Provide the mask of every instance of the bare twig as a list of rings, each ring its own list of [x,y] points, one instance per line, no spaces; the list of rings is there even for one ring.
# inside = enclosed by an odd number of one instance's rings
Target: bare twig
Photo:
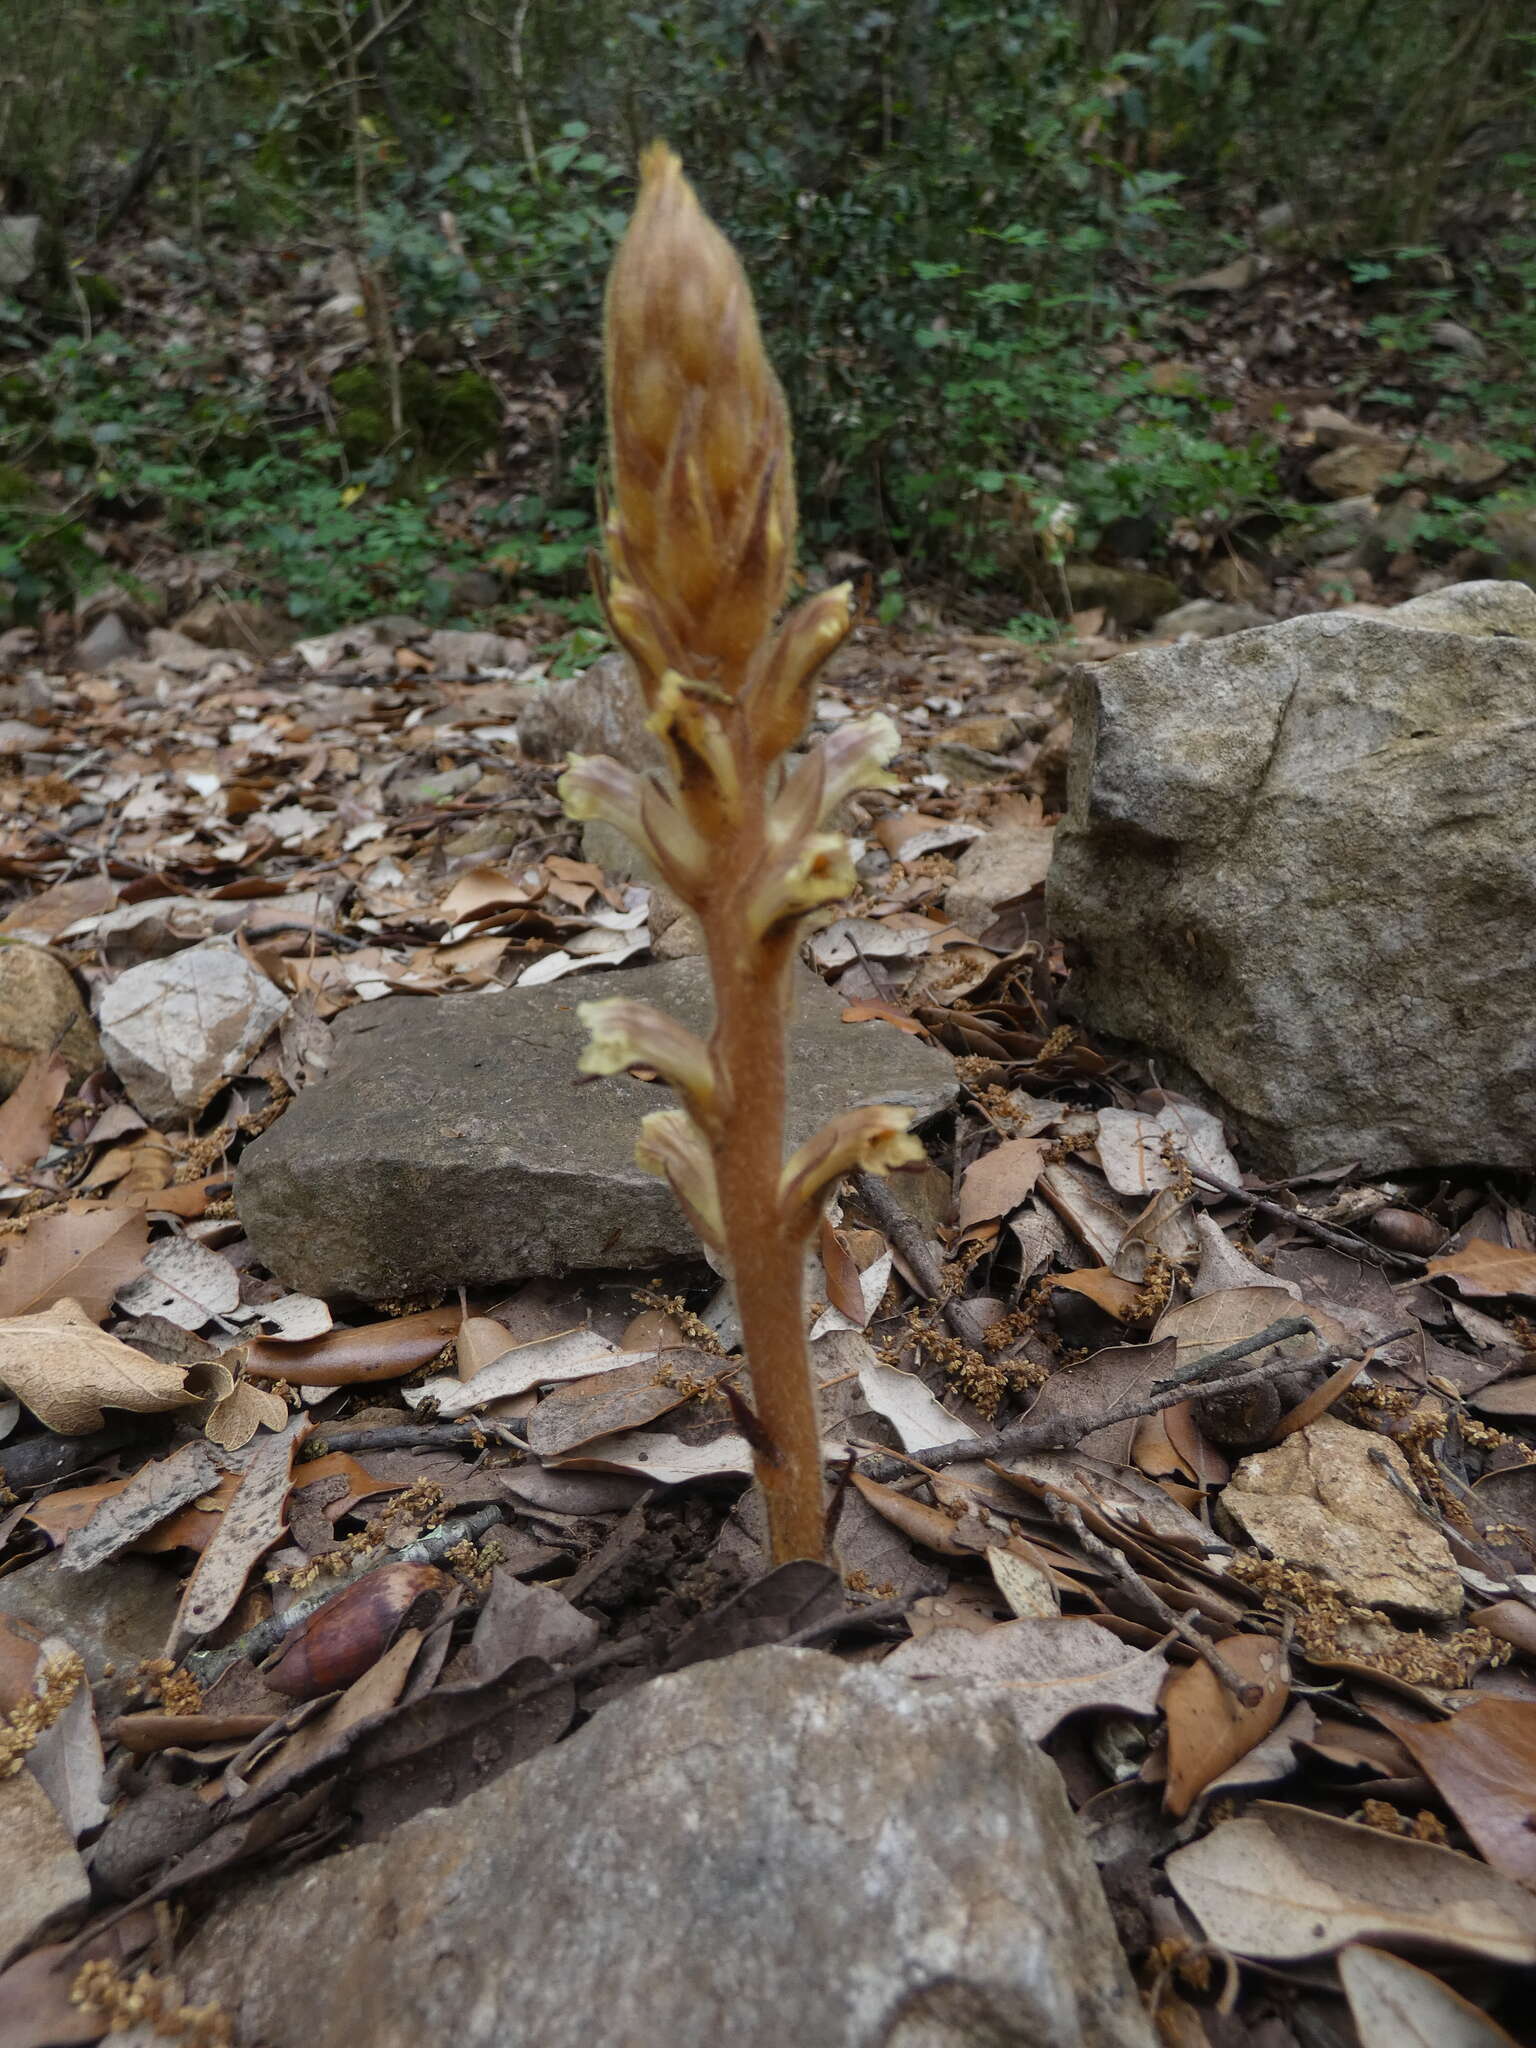
[[[1355,1233],[1338,1230],[1301,1209],[1293,1209],[1220,1178],[1199,1167],[1190,1165],[1191,1175],[1197,1183],[1291,1225],[1325,1245],[1353,1257],[1398,1266],[1417,1272],[1422,1271],[1426,1262],[1422,1257],[1394,1252],[1370,1242]]]
[[[442,1421],[405,1423],[381,1427],[335,1428],[322,1425],[304,1445],[299,1454],[300,1464],[336,1452],[360,1452],[448,1448],[462,1443],[480,1448],[488,1444],[526,1450],[525,1441],[504,1421],[481,1417]]]
[[[1032,1422],[1029,1416],[1001,1431],[957,1440],[908,1454],[875,1453],[860,1460],[860,1474],[878,1481],[893,1480],[914,1463],[936,1471],[955,1463],[1025,1453],[1067,1449],[1098,1430],[1173,1407],[1190,1398],[1188,1381],[1161,1382],[1160,1388],[1128,1395],[1098,1416],[1058,1415]],[[1296,1362],[1277,1352],[1256,1368],[1217,1380],[1197,1382],[1196,1390],[1202,1399],[1245,1391],[1265,1381],[1280,1370],[1294,1369]],[[1234,1359],[1264,1348],[1274,1342],[1273,1327],[1224,1350]],[[1301,1362],[1309,1367],[1327,1367],[1359,1353],[1331,1351]]]
[[[1223,1687],[1244,1707],[1255,1707],[1263,1701],[1263,1687],[1237,1673],[1188,1619],[1174,1611],[1132,1566],[1124,1553],[1090,1531],[1078,1506],[1048,1490],[1040,1496],[1042,1505],[1055,1521],[1070,1529],[1087,1554],[1104,1565],[1137,1601],[1156,1617],[1161,1626],[1174,1632],[1206,1663]]]
[[[951,1297],[950,1285],[920,1225],[906,1213],[883,1180],[862,1170],[851,1177],[860,1202],[873,1218],[925,1293],[937,1304],[952,1334],[969,1347],[979,1348],[985,1340],[985,1328],[972,1303]]]
[[[1253,1336],[1235,1341],[1154,1382],[1152,1391],[1159,1393],[1170,1388],[1181,1387],[1218,1378],[1228,1366],[1253,1353],[1301,1335],[1316,1334],[1315,1327],[1308,1318],[1298,1315],[1280,1319]],[[1297,1360],[1296,1364],[1309,1364],[1309,1360]]]

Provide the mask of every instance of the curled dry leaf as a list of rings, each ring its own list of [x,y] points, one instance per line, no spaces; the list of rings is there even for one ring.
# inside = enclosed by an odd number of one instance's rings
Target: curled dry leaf
[[[1170,1856],[1165,1869],[1178,1897],[1195,1916],[1207,1939],[1243,1957],[1289,1963],[1325,1956],[1353,1941],[1392,1940],[1523,1967],[1536,1963],[1536,1897],[1479,1861],[1454,1851],[1282,1804],[1262,1802]]]
[[[108,1210],[84,1210],[38,1215],[30,1219],[24,1236],[7,1241],[0,1277],[0,1317],[7,1318],[38,1313],[65,1298],[76,1300],[91,1320],[105,1319],[119,1286],[140,1269],[148,1238],[148,1222],[143,1214]]]
[[[82,1435],[102,1427],[104,1407],[142,1412],[160,1412],[187,1405],[194,1397],[185,1384],[185,1368],[160,1363],[99,1330],[77,1301],[62,1299],[40,1314],[8,1318],[0,1323],[0,1376],[13,1394],[48,1428],[64,1435]]]
[[[1481,2011],[1432,1975],[1398,1956],[1364,1945],[1351,1943],[1338,1957],[1339,1974],[1359,2039],[1359,2048],[1516,2048],[1511,2036]]]
[[[1449,1720],[1425,1724],[1383,1714],[1380,1718],[1412,1754],[1490,1866],[1526,1885],[1536,1884],[1536,1834],[1531,1823],[1536,1800],[1536,1702],[1489,1696],[1472,1700]]]
[[[333,1330],[320,1337],[295,1343],[257,1339],[246,1350],[244,1365],[247,1377],[282,1380],[302,1386],[339,1386],[374,1380],[399,1379],[431,1362],[455,1336],[462,1319],[458,1308],[441,1308],[354,1328]]]
[[[940,1509],[920,1501],[894,1488],[869,1479],[855,1471],[851,1481],[854,1490],[886,1521],[910,1539],[939,1554],[959,1557],[974,1555],[974,1549],[955,1540],[955,1519]]]
[[[414,1624],[425,1626],[436,1614],[454,1581],[431,1565],[399,1562],[380,1566],[351,1583],[305,1619],[288,1638],[277,1660],[262,1673],[268,1687],[291,1698],[310,1699],[347,1687],[380,1659],[409,1617]]]
[[[286,1424],[289,1414],[287,1403],[280,1392],[257,1386],[243,1378],[238,1378],[214,1401],[203,1423],[205,1437],[227,1451],[241,1450],[264,1428],[271,1431],[279,1430]]]
[[[1164,1802],[1170,1814],[1182,1818],[1202,1790],[1260,1743],[1280,1719],[1289,1696],[1289,1677],[1283,1650],[1270,1636],[1243,1634],[1224,1638],[1215,1645],[1225,1663],[1241,1677],[1262,1687],[1262,1699],[1250,1708],[1240,1703],[1202,1659],[1173,1673],[1162,1700],[1168,1728],[1168,1772]]]
[[[731,1432],[704,1444],[691,1444],[661,1432],[629,1430],[585,1442],[572,1452],[551,1461],[556,1469],[609,1472],[648,1480],[658,1485],[680,1485],[716,1477],[752,1475],[753,1466],[752,1450],[744,1438]]]

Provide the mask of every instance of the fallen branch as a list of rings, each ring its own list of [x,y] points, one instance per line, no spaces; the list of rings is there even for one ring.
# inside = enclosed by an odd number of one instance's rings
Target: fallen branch
[[[1090,1531],[1079,1508],[1062,1496],[1047,1489],[1039,1498],[1047,1513],[1062,1526],[1070,1529],[1085,1552],[1106,1567],[1137,1601],[1156,1617],[1161,1626],[1173,1632],[1206,1663],[1221,1684],[1241,1705],[1251,1708],[1263,1702],[1263,1687],[1237,1673],[1188,1619],[1171,1608],[1130,1563],[1125,1554]]]
[[[917,1465],[935,1471],[958,1462],[993,1459],[1012,1454],[1069,1449],[1093,1432],[1180,1404],[1190,1397],[1187,1379],[1161,1382],[1158,1389],[1128,1395],[1098,1416],[1078,1417],[1058,1415],[1034,1423],[1027,1417],[1001,1431],[957,1440],[911,1453],[869,1453],[857,1467],[863,1476],[888,1483]],[[1213,1381],[1199,1380],[1196,1390],[1202,1399],[1245,1391],[1281,1370],[1294,1370],[1298,1362],[1277,1352],[1255,1369]],[[1229,1362],[1274,1344],[1276,1329],[1298,1334],[1287,1319],[1250,1338],[1227,1346],[1210,1358]],[[1309,1368],[1326,1368],[1361,1354],[1344,1348],[1302,1361]]]
[[[1303,1209],[1294,1209],[1213,1175],[1206,1170],[1190,1165],[1191,1177],[1201,1185],[1293,1226],[1330,1248],[1355,1258],[1362,1258],[1421,1272],[1427,1263],[1423,1257],[1391,1251],[1367,1240],[1355,1233],[1337,1229],[1312,1216]]]

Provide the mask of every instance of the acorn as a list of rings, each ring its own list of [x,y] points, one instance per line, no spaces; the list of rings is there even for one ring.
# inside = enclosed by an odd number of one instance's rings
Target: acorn
[[[1445,1242],[1449,1232],[1432,1218],[1416,1211],[1397,1207],[1385,1207],[1374,1212],[1364,1227],[1371,1238],[1384,1249],[1424,1257],[1435,1255]]]
[[[393,1563],[371,1571],[342,1590],[299,1625],[263,1677],[268,1687],[295,1699],[309,1699],[347,1687],[377,1662],[408,1622],[434,1618],[453,1582],[445,1573],[425,1564]]]

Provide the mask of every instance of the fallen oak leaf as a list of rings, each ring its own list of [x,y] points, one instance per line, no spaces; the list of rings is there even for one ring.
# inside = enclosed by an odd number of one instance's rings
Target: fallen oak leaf
[[[271,1339],[255,1339],[246,1349],[242,1365],[248,1378],[285,1381],[303,1386],[343,1386],[374,1380],[399,1379],[431,1362],[456,1335],[463,1317],[457,1308],[441,1308],[352,1328],[332,1330],[321,1337],[296,1342]]]
[[[147,1461],[124,1485],[101,1503],[85,1525],[72,1530],[65,1538],[60,1562],[61,1570],[77,1572],[88,1570],[112,1558],[217,1484],[220,1475],[212,1453],[204,1442],[192,1442],[164,1458]]]
[[[280,1537],[291,1479],[292,1457],[311,1427],[308,1417],[296,1417],[280,1435],[261,1441],[250,1455],[238,1489],[187,1583],[173,1626],[167,1654],[178,1657],[193,1639],[208,1635],[230,1616],[243,1593],[250,1570]]]
[[[1514,1882],[1462,1853],[1275,1802],[1258,1802],[1245,1813],[1169,1856],[1165,1868],[1174,1890],[1210,1940],[1237,1955],[1272,1962],[1297,1962],[1325,1956],[1353,1941],[1389,1939],[1520,1966],[1536,1964],[1536,1899]]]
[[[1039,1742],[1073,1712],[1111,1709],[1151,1718],[1167,1673],[1161,1650],[1145,1651],[1129,1647],[1096,1622],[1073,1618],[1026,1618],[1002,1623],[978,1633],[966,1628],[944,1627],[897,1645],[882,1665],[908,1679],[978,1681],[1008,1687],[1011,1709],[1023,1732]]]
[[[1047,1160],[1048,1145],[1044,1139],[1029,1137],[1009,1138],[971,1164],[962,1178],[957,1199],[957,1228],[963,1233],[978,1224],[1005,1217],[1021,1206],[1033,1191]]]
[[[29,1173],[50,1147],[53,1114],[69,1083],[69,1062],[56,1053],[36,1055],[28,1064],[20,1081],[0,1105],[0,1172],[14,1178]]]
[[[1202,1659],[1174,1672],[1161,1698],[1168,1728],[1168,1772],[1164,1804],[1171,1815],[1182,1819],[1203,1789],[1263,1741],[1280,1719],[1289,1696],[1289,1677],[1284,1652],[1270,1636],[1242,1634],[1222,1638],[1214,1646],[1228,1667],[1262,1689],[1257,1705],[1243,1705]]]
[[[31,1218],[25,1236],[10,1241],[0,1271],[0,1319],[37,1313],[68,1297],[75,1300],[92,1319],[106,1317],[118,1287],[140,1269],[148,1237],[148,1220],[140,1214],[125,1215],[106,1210],[60,1211]]]
[[[65,1298],[39,1314],[6,1318],[0,1325],[0,1380],[46,1427],[61,1435],[83,1435],[103,1427],[103,1408],[114,1407],[144,1413],[162,1412],[190,1404],[196,1397],[186,1384],[185,1368],[162,1363],[102,1332],[77,1301]]]
[[[1474,1699],[1447,1721],[1419,1723],[1380,1712],[1379,1721],[1408,1749],[1490,1866],[1526,1886],[1536,1883],[1536,1835],[1531,1824],[1536,1788],[1536,1702],[1488,1696]]]
[[[1338,1970],[1362,2048],[1516,2048],[1512,2037],[1480,2010],[1435,1977],[1398,1956],[1363,1944],[1350,1944],[1339,1954]]]
[[[1536,1252],[1517,1249],[1474,1237],[1459,1251],[1430,1259],[1425,1268],[1425,1279],[1443,1278],[1454,1281],[1459,1291],[1468,1296],[1490,1298],[1508,1295],[1536,1297]]]

